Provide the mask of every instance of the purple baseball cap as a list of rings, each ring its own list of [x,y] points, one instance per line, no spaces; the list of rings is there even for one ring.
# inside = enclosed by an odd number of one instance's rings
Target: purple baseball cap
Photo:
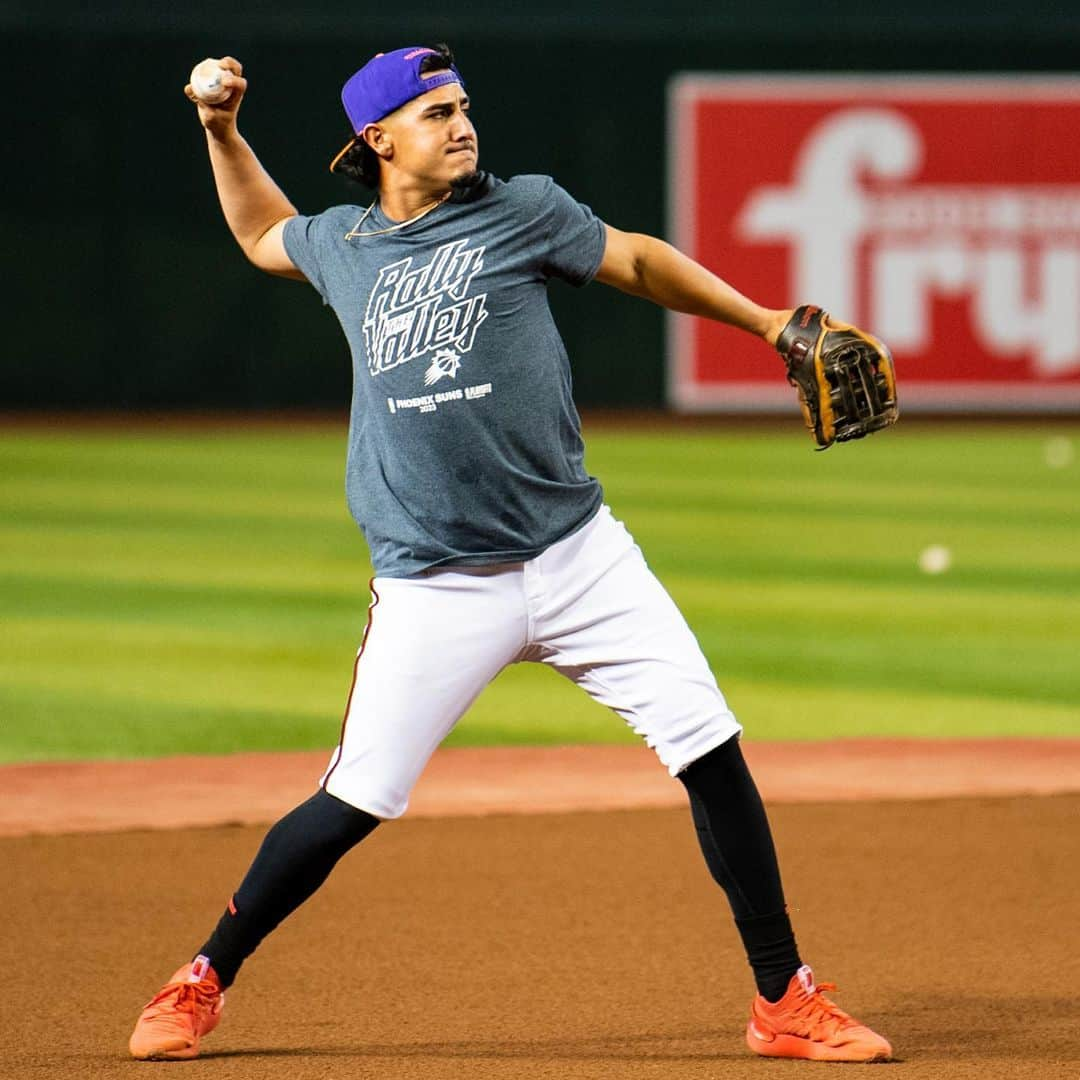
[[[341,158],[355,143],[367,125],[378,121],[418,96],[438,87],[452,83],[465,84],[457,68],[452,63],[449,69],[433,72],[425,77],[420,74],[421,63],[427,55],[438,55],[436,50],[421,46],[412,46],[385,53],[378,53],[344,84],[341,95],[342,103],[355,135],[331,162],[330,171],[334,171]]]

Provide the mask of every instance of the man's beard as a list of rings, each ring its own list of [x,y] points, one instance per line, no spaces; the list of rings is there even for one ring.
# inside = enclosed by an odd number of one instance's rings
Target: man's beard
[[[484,181],[486,174],[480,170],[474,170],[466,174],[456,177],[450,181],[451,193],[451,201],[458,201],[467,197]]]

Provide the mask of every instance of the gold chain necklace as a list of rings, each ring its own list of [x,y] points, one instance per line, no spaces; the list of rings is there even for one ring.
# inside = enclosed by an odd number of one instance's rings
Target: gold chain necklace
[[[377,198],[369,205],[362,216],[349,232],[345,234],[345,239],[349,240],[358,237],[382,235],[396,231],[409,225],[419,220],[444,203],[453,192],[448,191],[445,195],[439,198],[436,202],[422,210],[411,218],[388,227],[376,230],[360,231],[360,227],[372,212],[378,203]]]

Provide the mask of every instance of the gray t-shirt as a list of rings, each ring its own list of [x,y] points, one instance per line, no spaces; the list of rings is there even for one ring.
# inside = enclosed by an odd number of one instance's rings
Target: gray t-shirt
[[[580,287],[593,278],[606,247],[604,223],[546,176],[518,176],[505,183],[485,174],[469,192],[458,195],[415,222],[381,235],[351,235],[364,208],[344,205],[288,221],[283,238],[288,255],[335,311],[348,341],[353,359],[353,390],[346,478],[348,507],[365,535],[377,575],[401,578],[434,566],[479,564],[529,559],[587,522],[603,502],[599,483],[584,471],[580,421],[572,399],[569,360],[547,304],[546,285],[555,276]],[[359,228],[367,233],[395,225],[375,208]]]

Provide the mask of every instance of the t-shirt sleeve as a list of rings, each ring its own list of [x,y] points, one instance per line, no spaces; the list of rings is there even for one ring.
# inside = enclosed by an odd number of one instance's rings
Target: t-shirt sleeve
[[[294,264],[305,276],[326,302],[330,302],[320,264],[320,248],[325,228],[325,215],[306,216],[299,215],[287,221],[282,234],[283,243],[287,254]]]
[[[606,245],[606,229],[604,223],[585,205],[576,201],[562,188],[552,181],[546,196],[546,251],[543,270],[550,276],[560,277],[578,288],[590,282],[601,264]]]

